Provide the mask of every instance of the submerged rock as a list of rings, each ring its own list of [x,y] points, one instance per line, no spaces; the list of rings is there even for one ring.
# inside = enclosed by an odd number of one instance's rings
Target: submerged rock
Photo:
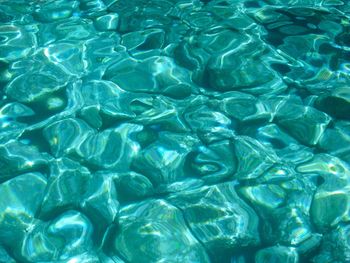
[[[225,113],[229,116],[243,122],[263,121],[267,120],[272,119],[271,113],[268,111],[267,107],[254,96],[252,95],[241,92],[226,92],[217,98],[221,100],[220,107]]]
[[[44,222],[37,224],[35,228],[30,231],[26,236],[22,244],[19,257],[29,262],[62,261],[67,260],[77,255],[79,255],[78,258],[85,258],[80,254],[89,253],[93,245],[92,239],[93,227],[90,221],[82,213],[72,210],[70,210],[62,214],[50,222],[44,223]],[[94,259],[90,256],[90,260]],[[90,262],[97,262],[96,260]]]
[[[187,159],[187,156],[198,142],[195,138],[190,135],[183,137],[182,135],[181,137],[183,141],[179,144],[177,139],[179,138],[176,134],[163,132],[159,135],[159,139],[155,142],[142,149],[133,162],[131,167],[136,171],[146,176],[154,186],[162,188],[168,184],[183,180],[187,176],[185,168]]]
[[[298,166],[298,171],[308,174],[317,173],[322,178],[323,182],[319,187],[313,197],[313,200],[310,212],[311,212],[311,217],[314,223],[321,232],[334,227],[340,222],[347,221],[349,210],[348,201],[349,195],[350,169],[346,163],[335,157],[323,154],[315,156],[312,160]]]
[[[235,175],[236,178],[240,180],[249,180],[258,178],[264,172],[274,164],[278,162],[278,158],[274,152],[270,148],[263,146],[260,142],[249,137],[242,136],[235,139],[234,143],[235,154],[238,161],[237,172]]]
[[[130,200],[139,200],[148,197],[154,193],[154,188],[152,184],[149,179],[145,176],[141,174],[133,172],[129,172],[131,173],[127,173],[117,174],[113,179],[116,186],[117,191],[120,195],[119,194],[119,198],[129,201]]]
[[[287,195],[283,189],[277,185],[259,185],[257,186],[248,186],[240,188],[239,191],[242,195],[254,205],[254,207],[271,212],[275,209],[285,204]]]
[[[1,169],[0,174],[0,181],[4,181],[10,178],[14,177],[18,174],[31,171],[36,171],[44,167],[48,164],[48,156],[39,152],[38,148],[34,146],[24,144],[15,140],[11,140],[6,143],[1,145],[0,146],[0,165]]]
[[[80,2],[71,0],[67,1],[63,1],[59,0],[59,1],[52,3],[47,3],[42,5],[37,9],[34,12],[34,18],[39,21],[44,23],[57,21],[58,20],[66,19],[72,16],[73,12],[78,8]]]
[[[294,248],[280,246],[277,246],[273,247],[262,249],[258,251],[255,257],[255,262],[258,263],[280,262],[293,263],[298,263],[299,259],[298,254]]]
[[[30,31],[30,26],[27,27],[18,23],[14,24],[3,24],[3,22],[0,26],[0,33],[2,37],[0,39],[0,61],[8,62],[13,61],[24,58],[30,54],[35,50],[36,46],[36,39],[35,35],[33,31],[35,31],[35,27],[32,27]]]
[[[138,31],[125,34],[122,37],[121,44],[125,46],[126,46],[127,49],[131,50],[136,49],[141,50],[145,50],[161,48],[163,46],[164,42],[165,33],[163,30],[159,29],[147,29],[149,30]]]
[[[333,128],[327,128],[324,133],[319,142],[318,145],[322,150],[326,151],[330,154],[339,158],[345,161],[350,165],[350,149],[349,145],[350,137],[350,127],[349,122],[340,121],[335,124]]]
[[[156,56],[142,60],[130,59],[125,59],[110,66],[105,73],[104,78],[110,80],[115,83],[123,89],[132,92],[160,93],[173,98],[184,98],[190,95],[193,91],[194,87],[190,83],[190,75],[187,70],[177,66],[171,58],[163,56]]]
[[[47,179],[41,173],[28,173],[16,177],[5,182],[0,185],[0,193],[2,197],[0,203],[0,244],[9,246],[13,249],[21,244],[26,233],[35,225],[36,217],[41,205],[44,196],[47,183]]]
[[[325,235],[323,243],[319,252],[311,261],[315,263],[338,262],[344,263],[350,260],[350,245],[348,237],[349,235],[350,227],[349,225],[340,224],[336,228]]]
[[[216,54],[212,56],[208,62],[207,67],[209,82],[212,89],[219,91],[230,91],[259,86],[263,85],[274,80],[274,73],[262,63],[258,60],[257,55],[252,55],[253,45],[258,43],[253,43],[245,40],[244,36],[238,36],[239,38],[243,40],[240,46],[245,48],[237,48],[230,51]],[[250,56],[249,60],[245,58]],[[262,50],[258,52],[263,52],[263,48]]]
[[[0,261],[3,262],[16,263],[16,262],[8,253],[1,245],[0,248]]]
[[[317,108],[328,113],[329,114],[335,117],[343,119],[350,119],[349,113],[350,111],[350,93],[347,87],[336,87],[330,94],[326,94],[321,96],[317,99],[315,103]]]
[[[44,198],[42,202],[40,213],[40,217],[46,219],[60,211],[65,211],[71,209],[79,209],[85,213],[95,225],[95,232],[96,236],[102,236],[107,227],[116,219],[119,207],[119,203],[117,199],[117,193],[111,178],[100,174],[91,174],[87,168],[82,166],[78,163],[65,158],[58,160],[53,166]]]
[[[210,263],[287,262],[350,263],[348,238],[350,182],[350,134],[349,49],[350,4],[343,0],[241,0],[137,0],[129,1],[107,0],[0,0],[0,262],[166,263]]]
[[[138,125],[125,123],[115,128],[105,130],[95,135],[87,137],[85,140],[79,142],[79,145],[76,146],[76,155],[84,162],[95,167],[108,169],[115,168],[113,169],[119,168],[119,170],[127,170],[133,158],[138,152],[140,147],[138,143],[132,139],[133,135],[142,130],[142,126]]]
[[[288,130],[291,135],[301,142],[307,145],[316,145],[330,122],[331,118],[326,114],[313,108],[309,107],[305,107],[298,105],[293,105],[289,104],[284,106],[277,112],[276,116],[276,120],[278,124]]]
[[[201,106],[188,109],[186,111],[184,114],[184,118],[193,132],[197,133],[198,137],[208,144],[214,142],[234,137],[234,132],[232,130],[234,123],[226,116],[220,112],[212,110],[206,106],[202,105]]]
[[[120,211],[120,220],[121,228],[114,240],[114,249],[124,258],[130,262],[154,262],[159,261],[174,262],[210,262],[204,249],[200,243],[195,238],[187,227],[184,219],[180,210],[173,206],[163,200],[151,200],[149,201],[144,201],[138,204],[127,206]]]
[[[118,26],[119,16],[117,13],[108,13],[110,14],[103,15],[96,18],[94,22],[95,27],[100,31],[105,31],[116,30]]]
[[[43,131],[43,135],[50,145],[51,151],[54,156],[60,157],[66,154],[73,154],[76,150],[77,145],[78,145],[87,138],[95,134],[95,131],[90,127],[82,120],[70,118],[57,121],[47,127]]]
[[[258,230],[259,219],[254,211],[241,199],[237,196],[233,183],[225,183],[207,187],[207,186],[194,190],[184,191],[169,197],[169,202],[180,208],[183,212],[184,216],[187,221],[192,232],[196,237],[206,248],[214,258],[218,254],[224,256],[245,247],[255,246],[260,243],[260,236]]]
[[[347,216],[349,211],[349,192],[340,190],[332,192],[325,191],[320,189],[316,193],[314,197],[312,206],[311,207],[311,214],[314,224],[320,228],[330,227],[334,226],[341,221],[343,217]]]
[[[42,99],[49,94],[54,92],[64,87],[55,77],[48,74],[36,72],[29,72],[15,78],[12,82],[10,82],[6,88],[6,94],[17,101],[25,103],[36,102],[41,99]]]
[[[187,163],[190,167],[188,173],[192,175],[197,176],[207,183],[218,183],[233,176],[236,170],[237,162],[236,158],[233,154],[233,147],[231,142],[227,140],[222,141],[210,144],[207,146],[199,146],[198,150],[193,152],[188,155]]]

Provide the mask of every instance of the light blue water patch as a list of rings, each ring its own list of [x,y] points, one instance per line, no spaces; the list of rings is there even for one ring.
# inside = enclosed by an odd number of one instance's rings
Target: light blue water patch
[[[350,263],[350,165],[350,3],[344,0],[151,0],[0,0],[0,262],[135,263]]]

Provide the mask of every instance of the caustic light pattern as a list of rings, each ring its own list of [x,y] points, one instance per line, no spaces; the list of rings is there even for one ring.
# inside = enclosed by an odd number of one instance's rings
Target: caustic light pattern
[[[0,262],[121,263],[350,263],[350,2],[345,0],[100,0],[0,0]]]

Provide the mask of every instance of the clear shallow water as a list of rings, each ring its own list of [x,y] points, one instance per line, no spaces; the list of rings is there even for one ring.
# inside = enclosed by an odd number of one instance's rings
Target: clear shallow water
[[[122,262],[139,263],[158,262],[225,263],[312,262],[317,263],[350,262],[349,187],[350,181],[350,93],[349,89],[350,7],[347,1],[326,0],[206,1],[118,1],[114,0],[48,1],[12,1],[0,1],[0,262]]]

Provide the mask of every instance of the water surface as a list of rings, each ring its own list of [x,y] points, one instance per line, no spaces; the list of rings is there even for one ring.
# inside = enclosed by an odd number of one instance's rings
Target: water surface
[[[235,0],[151,0],[0,0],[0,262],[163,263],[298,263],[350,263],[350,167],[350,91],[349,87],[350,57],[350,4],[344,0],[263,0],[257,1]]]

